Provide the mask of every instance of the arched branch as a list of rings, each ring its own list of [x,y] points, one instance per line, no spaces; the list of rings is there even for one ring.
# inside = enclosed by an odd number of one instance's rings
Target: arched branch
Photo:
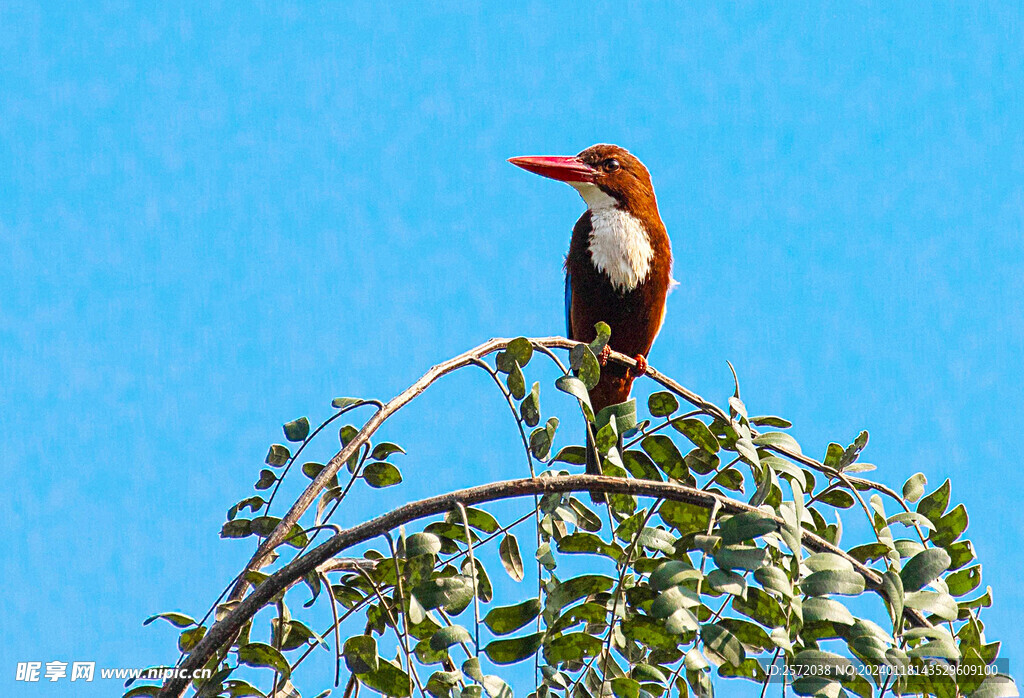
[[[751,505],[722,495],[674,483],[584,475],[530,478],[502,481],[455,491],[406,504],[378,517],[339,532],[316,548],[289,563],[265,580],[220,621],[214,624],[181,665],[179,675],[188,676],[194,670],[203,666],[250,619],[278,593],[345,550],[417,519],[448,512],[459,507],[525,496],[582,491],[601,491],[607,493],[654,497],[687,503],[708,509],[734,514],[756,510],[782,527],[783,520]],[[883,581],[877,572],[819,536],[801,528],[802,545],[815,552],[828,552],[845,558],[864,579],[867,586],[878,592]],[[190,681],[184,678],[170,678],[164,684],[159,695],[164,697],[181,696]],[[905,609],[905,617],[915,625],[930,625],[916,610]]]
[[[297,499],[268,538],[262,543],[247,564],[245,571],[258,570],[268,563],[270,553],[283,542],[294,526],[348,459],[363,446],[384,422],[446,374],[478,362],[485,356],[506,348],[513,339],[507,338],[493,338],[480,345],[431,368],[408,388],[378,409],[347,445],[337,452]],[[770,444],[767,448],[832,478],[842,478],[849,488],[859,485],[882,492],[903,505],[902,500],[895,492],[877,483],[846,476],[814,459],[782,446]],[[730,417],[720,408],[648,365],[645,375],[682,398],[705,414],[728,423]],[[550,356],[550,349],[570,349],[580,343],[561,337],[530,338],[531,344],[544,350]],[[608,357],[611,362],[631,367],[636,367],[636,361],[627,355],[612,351]],[[230,598],[235,602],[243,597],[248,584],[242,572]]]

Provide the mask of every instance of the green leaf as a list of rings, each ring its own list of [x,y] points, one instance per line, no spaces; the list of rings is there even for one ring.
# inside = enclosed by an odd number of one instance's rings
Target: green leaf
[[[830,594],[851,595],[858,595],[864,591],[865,585],[863,577],[855,572],[842,570],[822,570],[811,574],[800,583],[800,588],[802,592],[810,596],[822,596]]]
[[[717,439],[704,422],[694,418],[689,418],[681,420],[674,420],[672,424],[674,428],[688,438],[695,446],[713,454],[718,452],[720,447]]]
[[[440,537],[431,533],[418,532],[411,535],[406,539],[405,548],[406,557],[410,558],[425,554],[436,554],[442,550],[442,542]]]
[[[346,397],[340,397],[332,399],[332,407],[336,409],[341,409],[362,403],[364,401],[360,398]]]
[[[593,389],[597,384],[600,378],[601,368],[597,358],[588,345],[584,344],[578,344],[571,349],[570,354],[570,362],[571,366],[576,372],[577,377],[581,380],[588,390]]]
[[[491,641],[483,650],[494,664],[501,665],[507,665],[516,663],[534,655],[541,646],[545,633],[539,632],[528,636]]]
[[[506,534],[502,540],[499,547],[499,553],[502,564],[510,576],[516,581],[522,581],[524,577],[524,568],[517,540],[515,536],[511,534]]]
[[[923,612],[936,615],[944,620],[956,620],[959,612],[957,602],[948,593],[922,590],[906,594],[904,602],[907,607],[916,609]]]
[[[311,480],[315,479],[323,470],[325,466],[324,464],[316,462],[307,462],[302,465],[302,473]]]
[[[358,680],[367,686],[385,695],[395,698],[405,698],[412,695],[412,681],[408,674],[394,663],[381,657],[377,671],[358,675]]]
[[[590,349],[595,355],[600,353],[610,340],[611,332],[611,328],[607,323],[600,321],[594,325],[596,335],[594,340],[589,345]]]
[[[670,477],[677,480],[685,478],[688,473],[687,467],[679,450],[669,437],[663,434],[654,434],[644,438],[641,442],[641,446],[654,462]]]
[[[986,593],[981,596],[971,600],[960,602],[959,607],[963,609],[971,609],[991,606],[992,602],[992,598],[991,587],[986,587]]]
[[[327,650],[327,644],[323,639],[302,622],[293,619],[288,624],[285,641],[281,649],[286,651],[319,643]],[[303,606],[309,607],[312,603],[312,600]],[[313,577],[319,579],[314,573]]]
[[[442,671],[435,671],[429,678],[425,688],[428,693],[436,698],[447,698],[450,694],[451,689],[457,685],[459,681],[463,678],[461,672],[455,671],[448,672]]]
[[[935,527],[931,520],[919,513],[915,512],[901,512],[888,517],[886,520],[887,525],[891,525],[894,523],[900,523],[908,527],[916,525],[929,530],[934,530]]]
[[[527,338],[523,337],[517,337],[508,344],[504,352],[508,356],[516,361],[520,367],[524,367],[528,365],[534,353],[533,346]]]
[[[954,544],[945,548],[949,554],[951,558],[950,570],[957,570],[975,559],[973,544],[968,539]]]
[[[784,432],[766,432],[752,439],[754,444],[760,446],[766,446],[774,448],[782,448],[794,453],[801,454],[802,452],[798,443],[792,436]]]
[[[296,420],[287,423],[283,425],[283,429],[286,439],[292,442],[303,442],[309,434],[310,430],[310,424],[308,418],[304,416]]]
[[[569,662],[577,662],[595,656],[600,652],[603,645],[602,638],[582,632],[576,632],[563,635],[552,639],[544,645],[543,654],[545,661],[553,666]]]
[[[923,473],[918,472],[909,478],[904,484],[902,490],[904,499],[911,503],[915,502],[924,494],[924,488],[927,483],[927,479]]]
[[[348,638],[344,643],[342,655],[343,654],[347,666],[353,674],[363,674],[377,671],[379,667],[379,661],[377,651],[377,644],[375,638],[369,635],[359,635]]]
[[[486,626],[496,635],[505,635],[516,631],[535,620],[540,613],[541,605],[538,599],[534,598],[515,605],[492,608],[486,615],[483,620]]]
[[[736,596],[746,597],[747,587],[746,579],[742,576],[733,572],[716,569],[711,572],[707,577],[707,581],[710,587],[716,591]]]
[[[266,469],[262,469],[260,473],[260,477],[258,481],[255,485],[255,489],[260,490],[265,490],[270,488],[277,482],[277,478],[273,471]]]
[[[556,388],[571,395],[579,400],[583,407],[585,416],[590,422],[594,422],[594,413],[590,401],[589,394],[585,385],[579,379],[572,376],[561,376],[555,381]]]
[[[185,614],[174,612],[166,612],[151,616],[143,622],[143,627],[159,619],[166,621],[175,627],[180,628],[186,628],[198,624],[193,618]]]
[[[816,622],[829,622],[844,625],[854,625],[855,619],[848,609],[842,604],[832,599],[821,597],[813,597],[803,601],[802,606],[803,615],[805,623]]]
[[[395,453],[406,453],[402,447],[396,444],[388,442],[383,442],[375,445],[370,455],[371,460],[383,460]]]
[[[548,455],[558,424],[558,419],[555,417],[550,417],[545,426],[534,429],[530,436],[529,442],[532,455],[538,460],[542,460]]]
[[[625,677],[617,677],[610,681],[612,692],[615,698],[640,698],[641,694],[641,686],[639,682],[634,679]]]
[[[948,479],[933,492],[922,499],[918,504],[916,510],[936,523],[945,512],[950,500],[951,483]]]
[[[285,446],[280,444],[272,444],[269,449],[265,461],[269,466],[278,467],[285,465],[291,456],[289,449]]]
[[[675,545],[676,539],[670,532],[657,528],[647,526],[639,534],[637,540],[639,546],[647,549],[660,551],[667,555],[671,555],[675,554]]]
[[[887,604],[894,626],[898,624],[903,614],[905,602],[905,593],[901,576],[894,568],[882,573],[882,593],[886,600]]]
[[[681,535],[697,532],[703,532],[707,530],[710,519],[710,513],[706,508],[685,502],[671,500],[667,500],[658,508],[658,513],[664,521],[678,530]]]
[[[290,675],[290,664],[280,651],[267,643],[250,643],[239,648],[237,654],[238,662],[252,667],[271,668],[281,674],[282,679],[286,680]]]
[[[979,586],[982,578],[980,565],[976,565],[948,575],[945,580],[950,594],[954,596],[960,596],[970,592]]]
[[[436,608],[443,608],[453,613],[461,612],[473,598],[473,586],[470,580],[462,575],[450,577],[439,578],[426,581],[413,588],[413,594],[425,610],[430,610]]]
[[[530,427],[535,427],[539,422],[540,416],[539,393],[540,382],[534,382],[530,392],[520,404],[520,415],[523,421]]]
[[[964,505],[960,504],[935,522],[936,530],[930,536],[930,540],[936,544],[943,547],[951,544],[965,531],[968,526],[968,516]]]
[[[569,501],[571,508],[576,512],[577,518],[577,527],[582,530],[586,531],[595,532],[600,531],[603,525],[600,518],[590,509],[579,500],[572,496]]]
[[[719,457],[702,449],[697,448],[690,451],[684,458],[684,462],[688,470],[702,475],[706,475],[717,469],[721,462]]]
[[[671,560],[661,564],[649,577],[649,584],[655,591],[662,591],[681,584],[688,581],[701,579],[704,575],[686,562],[675,560]]]
[[[636,403],[636,399],[631,399],[624,402],[611,405],[605,407],[600,410],[595,417],[595,425],[599,429],[609,423],[613,414],[616,421],[616,428],[618,433],[623,434],[634,428],[637,424]]]
[[[826,570],[832,570],[849,572],[853,572],[854,568],[851,562],[840,555],[828,552],[823,552],[814,554],[806,558],[804,563],[812,572],[816,572]]]
[[[369,486],[376,488],[383,488],[401,483],[402,477],[400,472],[397,467],[392,464],[385,461],[378,461],[367,465],[363,471],[362,476]]]
[[[559,583],[553,579],[549,586],[546,607],[548,611],[556,613],[568,605],[579,599],[589,595],[607,591],[614,585],[615,581],[609,576],[594,574],[584,574]]]
[[[625,451],[622,455],[623,464],[627,471],[637,479],[646,480],[662,481],[663,479],[654,463],[647,454],[641,451],[631,449]]]
[[[765,590],[774,592],[786,598],[793,598],[793,589],[792,584],[787,574],[781,569],[777,567],[768,565],[770,566],[761,567],[754,571],[754,579],[763,586]]]
[[[507,386],[509,391],[515,399],[520,400],[524,398],[525,394],[525,378],[518,363],[513,362],[510,367],[506,380]]]
[[[717,550],[714,554],[714,561],[719,568],[729,570],[740,569],[748,571],[756,570],[764,564],[766,559],[766,550],[755,546],[733,545],[727,545]]]
[[[683,609],[697,608],[701,605],[700,598],[695,591],[682,586],[674,586],[666,589],[658,595],[652,603],[649,610],[650,615],[655,618],[668,618]]]
[[[429,641],[430,648],[436,652],[444,650],[455,644],[461,643],[472,642],[472,637],[467,629],[459,625],[451,625],[442,628],[435,632],[431,637]]]
[[[253,534],[252,525],[252,521],[248,519],[235,519],[225,523],[222,528],[220,534],[220,538],[245,538]]]
[[[470,507],[465,508],[469,526],[475,529],[488,533],[494,533],[500,529],[500,525],[493,515],[488,512],[481,509]],[[461,525],[462,521],[462,515],[455,511],[449,511],[444,520]]]
[[[655,417],[663,417],[673,414],[679,407],[679,402],[675,395],[666,391],[660,391],[651,394],[648,399],[648,408],[651,415]]]
[[[768,633],[759,626],[748,621],[734,618],[724,618],[717,621],[717,624],[727,629],[746,647],[763,651],[774,650],[777,646]]]
[[[704,642],[706,651],[711,650],[734,666],[738,666],[744,661],[746,654],[740,641],[727,629],[715,623],[709,623],[701,626],[700,631],[701,638]]]
[[[748,511],[734,515],[721,523],[719,533],[725,546],[757,538],[778,529],[778,524],[773,518],[759,511]]]
[[[904,589],[908,592],[916,592],[940,576],[948,569],[951,561],[950,557],[946,551],[940,548],[931,548],[918,553],[907,562],[900,574]]]
[[[762,426],[780,428],[788,428],[792,426],[792,424],[789,420],[776,416],[766,415],[768,416],[758,416],[750,418],[750,423],[756,426]]]
[[[462,666],[462,672],[477,682],[482,682],[484,677],[481,668],[479,659],[476,657],[471,657],[464,662]]]
[[[736,611],[752,619],[766,627],[777,627],[787,625],[786,615],[778,601],[760,588],[750,586],[747,590],[746,600],[740,597],[733,597],[732,608]]]
[[[740,492],[744,492],[744,478],[742,472],[736,468],[726,468],[721,471],[713,478],[712,482],[718,484],[727,489]]]
[[[586,455],[585,448],[581,446],[564,446],[552,460],[552,462],[563,462],[575,465],[583,465],[586,461]]]
[[[275,528],[281,523],[281,518],[274,516],[258,516],[248,523],[252,527],[253,533],[263,538],[271,534]]]
[[[842,509],[847,509],[853,506],[857,502],[849,492],[838,488],[829,491],[822,495],[818,500],[835,508]]]
[[[558,551],[569,554],[582,553],[598,554],[617,562],[625,555],[622,547],[614,543],[609,543],[593,533],[577,531],[557,541]]]
[[[679,640],[666,623],[640,614],[623,621],[620,626],[623,636],[634,641],[656,650],[672,651],[676,649]]]

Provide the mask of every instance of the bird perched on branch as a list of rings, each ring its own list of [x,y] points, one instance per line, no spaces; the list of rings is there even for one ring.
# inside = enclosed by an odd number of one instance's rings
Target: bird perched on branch
[[[588,343],[596,337],[595,323],[605,321],[611,328],[610,348],[636,358],[638,366],[632,371],[621,365],[606,365],[607,350],[599,358],[603,367],[598,384],[588,393],[595,413],[607,406],[627,401],[634,377],[647,371],[647,357],[664,321],[666,298],[672,282],[671,273],[672,257],[669,237],[660,216],[649,172],[635,156],[619,146],[598,143],[574,156],[531,156],[510,158],[509,162],[528,171],[567,183],[577,190],[589,208],[575,223],[565,264],[565,299],[567,338]],[[592,449],[588,443],[587,473],[600,474],[600,464],[592,462]]]

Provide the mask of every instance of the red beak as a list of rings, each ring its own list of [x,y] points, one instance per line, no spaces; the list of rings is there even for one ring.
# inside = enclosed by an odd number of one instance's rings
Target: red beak
[[[576,157],[566,156],[526,156],[509,158],[509,162],[521,168],[545,177],[565,182],[594,182],[597,171]]]

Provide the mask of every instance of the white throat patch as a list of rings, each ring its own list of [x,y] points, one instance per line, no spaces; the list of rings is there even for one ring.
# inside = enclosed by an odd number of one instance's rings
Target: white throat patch
[[[595,185],[587,183],[572,183],[587,204],[591,212],[592,231],[590,235],[589,248],[595,267],[607,276],[617,291],[631,291],[648,277],[654,252],[646,231],[640,221],[628,213],[616,207],[616,200]]]

